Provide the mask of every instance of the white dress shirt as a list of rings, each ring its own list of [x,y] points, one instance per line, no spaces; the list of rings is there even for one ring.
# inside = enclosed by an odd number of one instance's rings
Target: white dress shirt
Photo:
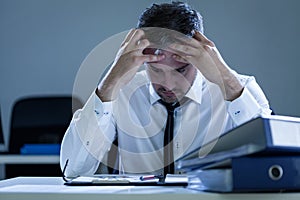
[[[107,154],[111,147],[114,139],[118,137],[118,161],[117,165],[120,173],[144,173],[161,174],[163,167],[163,149],[164,127],[166,123],[167,115],[166,108],[158,102],[160,98],[154,90],[145,71],[138,72],[133,80],[122,88],[117,99],[112,102],[102,102],[95,93],[92,94],[82,109],[75,112],[72,120],[62,142],[60,163],[62,170],[68,158],[69,162],[65,172],[66,176],[91,175],[95,173],[100,163],[107,165]],[[253,77],[236,74],[244,88],[240,97],[231,102],[224,100],[221,91],[218,86],[208,81],[198,71],[195,81],[189,90],[186,95],[187,101],[174,110],[174,116],[175,119],[173,145],[175,162],[179,158],[206,143],[218,137],[223,133],[253,118],[263,114],[271,114],[268,101],[261,89]]]

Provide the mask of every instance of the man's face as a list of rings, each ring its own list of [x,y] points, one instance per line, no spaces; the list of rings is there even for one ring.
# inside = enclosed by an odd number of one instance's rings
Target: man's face
[[[160,54],[164,54],[165,58],[158,62],[147,63],[147,72],[150,78],[152,84],[156,92],[161,98],[164,102],[169,103],[173,103],[181,100],[188,91],[193,83],[195,79],[196,75],[196,68],[190,64],[176,61],[172,56],[174,55],[173,53],[165,50],[160,50]]]

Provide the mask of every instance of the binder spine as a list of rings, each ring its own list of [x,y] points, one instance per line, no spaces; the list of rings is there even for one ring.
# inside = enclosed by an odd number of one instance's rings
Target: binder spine
[[[236,158],[232,160],[232,166],[233,188],[234,191],[246,192],[253,191],[289,191],[300,190],[300,156],[280,156],[276,157],[246,157]]]

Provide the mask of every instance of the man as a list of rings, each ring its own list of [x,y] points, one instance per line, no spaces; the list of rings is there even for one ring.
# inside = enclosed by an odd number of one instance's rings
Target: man
[[[123,42],[110,69],[97,88],[86,103],[83,109],[76,112],[64,137],[61,150],[61,168],[63,169],[67,160],[70,161],[65,171],[66,176],[93,175],[99,167],[107,166],[115,169],[122,173],[148,173],[155,174],[178,173],[176,169],[176,161],[181,157],[198,148],[236,126],[259,115],[271,113],[267,99],[253,77],[240,75],[229,68],[222,58],[213,42],[204,36],[201,15],[187,4],[179,2],[159,4],[154,4],[141,14],[137,28],[130,30]],[[118,154],[116,162],[110,163],[108,153],[115,146],[114,139],[118,142]],[[141,66],[146,66],[145,70],[138,72]]]

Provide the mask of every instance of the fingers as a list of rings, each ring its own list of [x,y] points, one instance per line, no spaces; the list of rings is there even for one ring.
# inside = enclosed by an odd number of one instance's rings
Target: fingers
[[[177,61],[183,63],[189,63],[186,59],[178,55],[174,54],[173,56],[172,54],[172,58]]]
[[[123,42],[122,42],[121,46],[122,48],[125,44],[126,43],[129,41],[136,29],[131,29],[127,34]]]
[[[179,55],[182,56],[191,55],[195,55],[199,52],[199,48],[204,48],[200,46],[198,47],[197,48],[189,45],[183,44],[174,43],[175,44],[171,44],[169,47],[174,53]]]
[[[142,40],[138,40],[135,45],[136,49],[143,50],[150,45],[150,42],[146,39],[140,39]]]
[[[180,57],[183,59],[189,60],[189,57],[194,56],[202,56],[204,55],[213,53],[212,50],[217,47],[215,47],[214,43],[201,33],[199,31],[195,31],[194,37],[192,38],[178,38],[179,42],[174,43],[169,46],[179,57],[175,57],[180,61]]]
[[[215,44],[210,40],[203,34],[198,31],[195,31],[193,38],[185,37],[177,37],[175,38],[179,41],[177,43],[185,45],[194,47],[195,48],[199,48],[200,46],[204,47],[203,46],[215,47]]]
[[[165,55],[161,54],[163,55],[144,55],[139,57],[142,59],[143,63],[148,62],[146,63],[153,62],[157,62],[164,59],[165,57]]]
[[[138,64],[136,65],[142,64],[146,62],[156,62],[161,60],[165,58],[165,55],[147,55],[143,54],[144,49],[146,49],[150,44],[149,40],[144,38],[145,36],[144,30],[136,29],[131,32],[128,35],[125,40],[126,45],[124,45],[124,49],[125,48],[123,53],[126,54],[133,59],[133,63]]]
[[[145,39],[143,39],[144,35],[144,31],[143,31],[139,29],[131,29],[127,34],[124,40],[121,45],[121,47],[128,46],[125,48],[133,49],[137,48],[136,47],[149,45],[149,42]]]
[[[137,29],[136,29],[132,35],[129,41],[128,40],[129,46],[135,47],[136,46],[140,46],[141,44],[141,40],[142,40],[144,35],[145,35],[143,30]]]
[[[165,55],[147,55],[143,54],[143,50],[149,46],[150,44],[149,40],[144,38],[145,34],[143,30],[137,29],[132,35],[129,41],[128,42],[128,48],[127,50],[131,51],[131,54],[134,55],[135,58],[138,63],[152,62],[156,62],[161,60],[165,58]]]
[[[198,31],[195,31],[194,38],[202,43],[202,44],[207,45],[213,47],[215,47],[215,44],[210,40],[203,34]]]

